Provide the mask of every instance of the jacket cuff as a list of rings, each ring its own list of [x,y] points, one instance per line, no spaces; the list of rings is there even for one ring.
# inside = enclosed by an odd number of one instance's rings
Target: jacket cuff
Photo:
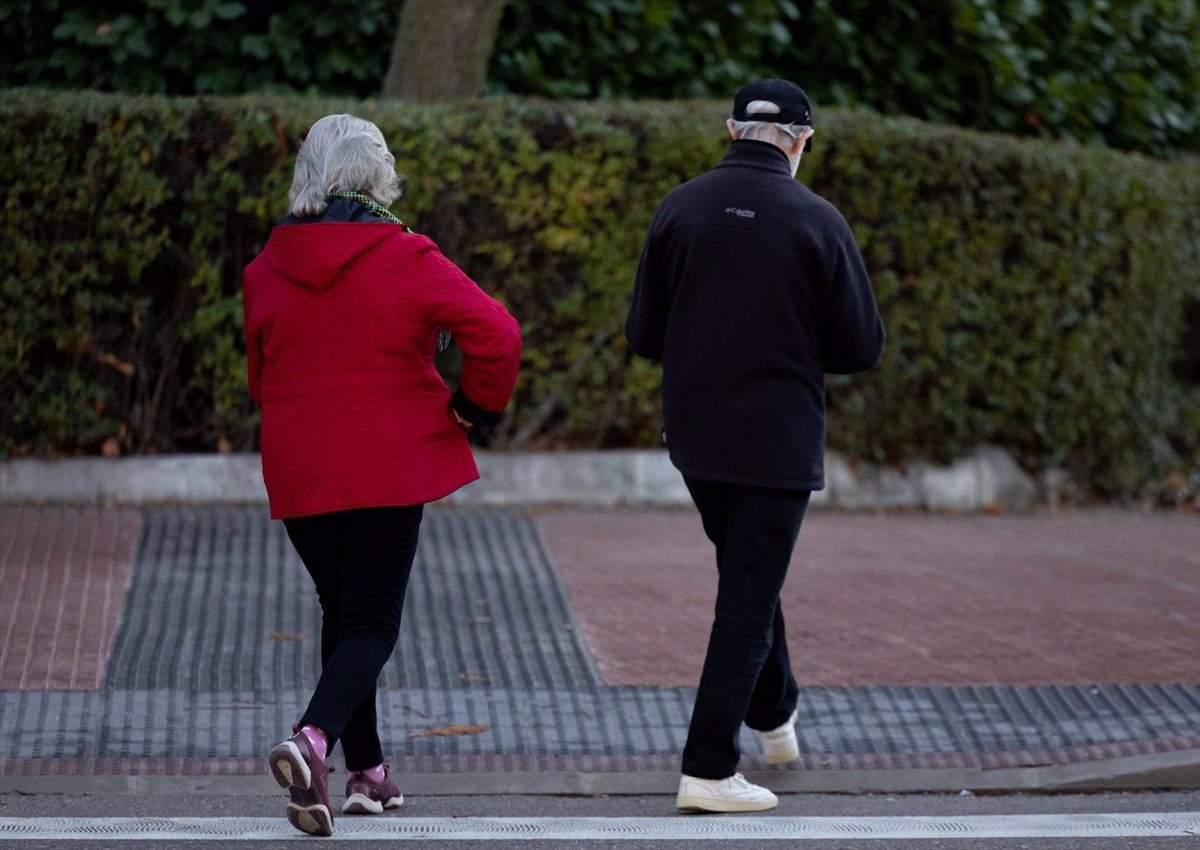
[[[495,426],[500,420],[504,411],[491,411],[483,409],[468,399],[461,388],[456,389],[451,398],[451,406],[462,418],[475,425]]]

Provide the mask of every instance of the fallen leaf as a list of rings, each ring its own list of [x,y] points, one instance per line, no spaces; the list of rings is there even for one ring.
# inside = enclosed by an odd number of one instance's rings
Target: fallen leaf
[[[426,730],[410,733],[408,738],[441,737],[447,737],[478,734],[488,730],[489,725],[453,725],[440,727],[432,727]]]
[[[304,633],[274,631],[270,634],[269,639],[279,641],[298,641],[303,640],[305,636]]]

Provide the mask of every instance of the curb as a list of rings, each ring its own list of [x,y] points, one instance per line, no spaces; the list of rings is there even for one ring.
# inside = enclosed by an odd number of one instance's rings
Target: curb
[[[258,454],[229,454],[49,460],[21,459],[0,462],[0,504],[54,503],[113,504],[197,503],[224,502],[266,504]],[[442,503],[455,506],[526,506],[562,504],[592,507],[654,506],[663,507],[691,506],[689,494],[665,450],[609,450],[528,453],[476,452],[481,480],[448,496]],[[1042,495],[1038,484],[1002,449],[985,445],[947,467],[917,461],[903,469],[853,463],[834,452],[826,453],[826,489],[813,494],[812,507],[859,510],[912,509],[959,511],[999,510],[1028,512]]]
[[[1057,765],[992,769],[922,769],[750,771],[746,777],[779,793],[826,794],[1011,793],[1085,793],[1146,790],[1192,790],[1200,788],[1200,749]],[[555,795],[564,796],[674,794],[679,774],[665,771],[640,772],[544,772],[407,774],[404,792],[421,796]],[[150,796],[198,794],[202,795],[275,796],[279,790],[267,774],[228,776],[6,776],[0,784],[0,793],[81,795],[88,794]]]

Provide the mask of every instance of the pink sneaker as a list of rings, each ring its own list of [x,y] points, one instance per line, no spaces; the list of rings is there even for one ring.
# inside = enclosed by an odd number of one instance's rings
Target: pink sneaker
[[[271,750],[269,757],[271,771],[279,786],[288,790],[291,798],[287,808],[287,820],[298,830],[312,835],[331,836],[333,831],[333,821],[327,787],[329,768],[317,755],[307,737],[301,731],[297,733]]]
[[[358,772],[351,773],[346,784],[346,800],[341,811],[346,814],[381,814],[385,809],[398,808],[405,802],[399,788],[390,778],[390,769],[384,764],[385,775],[382,781],[377,782]]]

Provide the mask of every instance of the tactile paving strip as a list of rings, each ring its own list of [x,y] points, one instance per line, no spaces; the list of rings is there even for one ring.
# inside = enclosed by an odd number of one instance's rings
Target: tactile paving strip
[[[1150,687],[910,688],[805,688],[802,693],[798,732],[802,754],[817,760],[824,755],[848,755],[863,763],[891,764],[899,754],[938,755],[1041,752],[1049,762],[1066,760],[1053,754],[1070,749],[1156,741],[1194,741],[1200,713],[1200,685],[1163,685]],[[640,756],[669,755],[682,751],[694,689],[600,688],[573,691],[476,687],[448,689],[385,689],[380,696],[381,735],[396,754],[406,756]],[[0,758],[233,758],[264,753],[302,712],[307,691],[186,693],[172,690],[135,691],[116,689],[103,692],[0,692]],[[430,732],[449,726],[479,727],[469,733],[441,736]],[[753,755],[757,750],[746,734],[742,750]]]
[[[105,684],[110,688],[136,690],[170,689],[191,692],[232,692],[312,686],[319,675],[319,610],[310,580],[279,522],[271,522],[261,510],[207,507],[193,510],[155,510],[147,516],[135,575]],[[529,517],[501,511],[448,511],[433,509],[426,511],[396,652],[381,678],[384,687],[445,688],[481,683],[502,687],[575,689],[593,687],[598,680],[570,611],[556,570]]]
[[[123,624],[104,687],[98,691],[0,691],[0,772],[44,772],[36,763],[60,765],[51,772],[123,767],[121,759],[168,765],[175,760],[255,760],[281,737],[300,713],[317,676],[317,606],[304,572],[281,528],[257,509],[215,508],[154,510],[147,518]],[[396,757],[427,769],[509,770],[553,761],[562,766],[673,763],[683,746],[694,688],[606,687],[599,683],[581,641],[553,563],[528,517],[503,510],[428,511],[399,649],[385,672],[379,715],[385,744]],[[1181,749],[1200,745],[1200,684],[989,687],[809,687],[801,690],[799,734],[804,766],[892,767],[1041,764]],[[442,737],[446,726],[476,727]],[[746,735],[744,751],[757,752]]]

